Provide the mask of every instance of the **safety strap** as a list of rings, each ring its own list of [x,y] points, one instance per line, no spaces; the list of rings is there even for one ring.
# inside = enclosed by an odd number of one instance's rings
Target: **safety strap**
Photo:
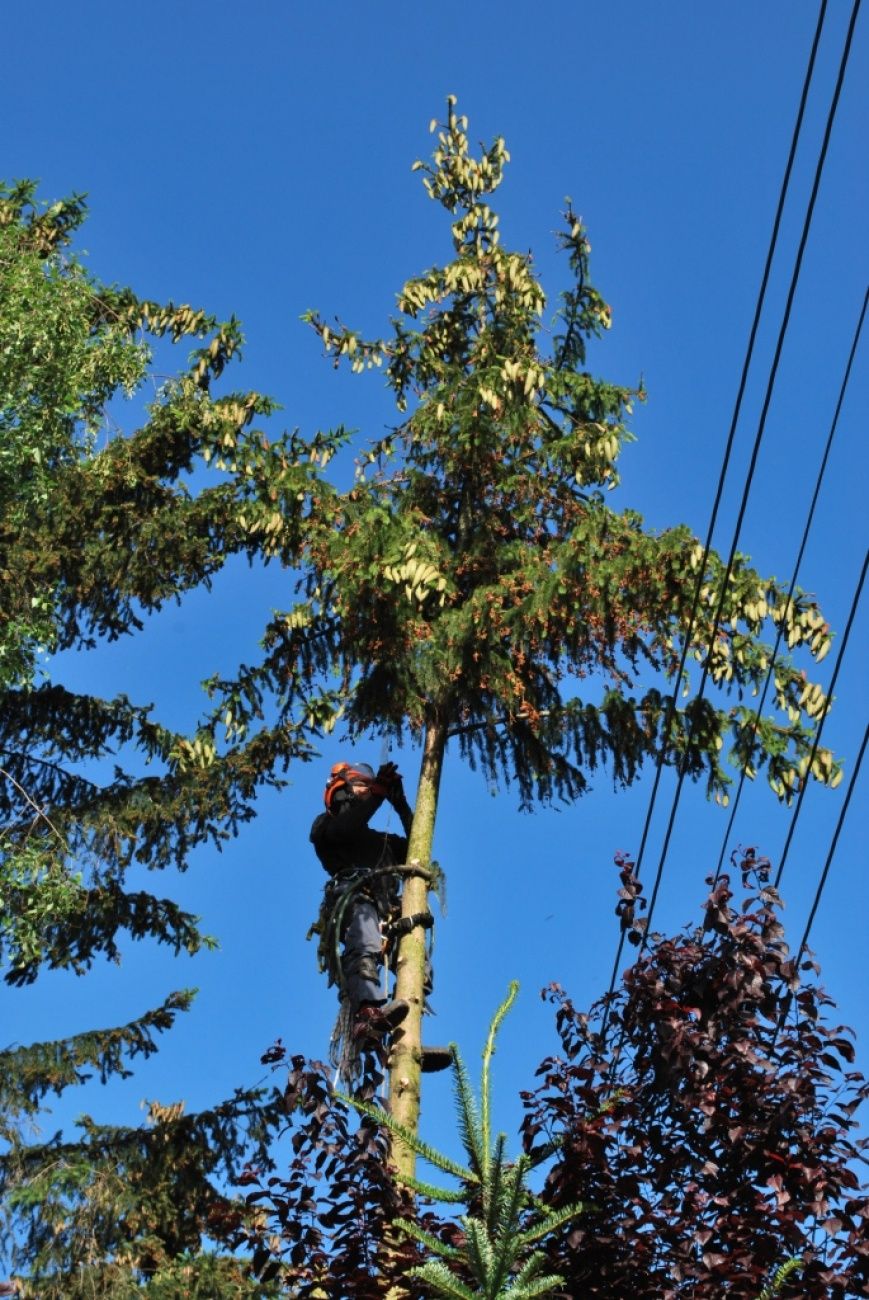
[[[428,910],[414,913],[387,923],[384,927],[385,934],[391,938],[400,937],[409,933],[417,926],[427,930],[432,928],[434,924],[433,914]]]
[[[387,867],[360,870],[332,880],[335,891],[326,911],[324,930],[321,935],[321,952],[330,975],[343,995],[346,991],[340,954],[341,933],[345,916],[352,902],[373,880],[388,876],[405,877],[415,875],[424,877],[432,886],[437,878],[436,873],[418,866],[396,865]],[[407,933],[416,924],[424,925],[427,930],[433,926],[434,918],[430,912],[414,914],[420,919],[427,916],[428,920],[405,918],[413,923],[395,932],[399,934]],[[402,926],[404,918],[395,924]]]

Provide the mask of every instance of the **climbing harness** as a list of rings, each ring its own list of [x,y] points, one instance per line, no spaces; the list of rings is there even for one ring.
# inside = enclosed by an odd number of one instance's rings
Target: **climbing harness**
[[[381,929],[384,937],[384,997],[391,953],[400,938],[418,925],[429,932],[427,948],[430,961],[433,951],[432,932],[435,918],[428,909],[404,918],[394,915],[399,900],[396,886],[399,879],[417,875],[426,880],[445,911],[444,876],[437,863],[428,868],[417,865],[394,865],[350,871],[331,878],[326,887],[318,917],[308,931],[307,938],[318,935],[318,965],[327,975],[329,984],[338,986],[340,999],[339,1011],[330,1041],[329,1059],[339,1076],[350,1082],[360,1071],[359,1046],[353,1035],[355,1017],[351,1011],[341,957],[342,938],[350,909],[362,897],[369,897],[384,918]]]
[[[400,878],[416,875],[425,878],[442,901],[443,894],[443,874],[437,866],[427,869],[412,865],[392,865],[373,869],[360,869],[331,878],[327,885],[318,917],[308,931],[307,938],[318,935],[318,961],[320,970],[326,973],[330,984],[336,984],[343,998],[346,994],[346,985],[343,974],[340,949],[345,919],[350,907],[361,896],[368,896],[387,917],[398,901],[395,890],[377,888],[377,883],[386,881],[389,877]],[[411,917],[386,920],[384,930],[388,938],[399,937],[419,924],[429,931],[435,919],[430,911],[416,913]]]

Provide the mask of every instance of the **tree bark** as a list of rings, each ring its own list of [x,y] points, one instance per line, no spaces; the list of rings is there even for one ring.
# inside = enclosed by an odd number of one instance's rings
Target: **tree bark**
[[[414,1133],[418,1132],[420,1109],[421,1020],[424,1000],[426,935],[424,928],[417,926],[401,938],[396,965],[396,997],[408,1001],[410,1010],[395,1038],[390,1061],[390,1102],[392,1114],[396,1121]],[[424,870],[430,866],[440,780],[447,737],[446,723],[440,719],[427,725],[413,821],[408,847],[408,865],[418,865]],[[405,878],[402,894],[402,918],[427,910],[429,881],[422,876],[411,875]],[[393,1142],[393,1161],[399,1173],[413,1175],[415,1167],[415,1153],[397,1138]]]

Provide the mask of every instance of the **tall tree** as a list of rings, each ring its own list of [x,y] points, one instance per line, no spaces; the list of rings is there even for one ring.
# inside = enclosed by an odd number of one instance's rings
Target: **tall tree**
[[[251,423],[274,407],[257,393],[211,391],[243,340],[236,320],[222,323],[186,305],[160,304],[93,279],[72,252],[70,242],[85,213],[81,198],[41,207],[30,184],[0,189],[0,715],[0,959],[7,985],[29,984],[45,969],[85,973],[99,957],[118,958],[124,939],[150,940],[192,954],[209,941],[192,915],[159,893],[125,887],[131,866],[186,868],[197,845],[220,844],[253,814],[253,798],[262,783],[280,783],[279,766],[311,752],[311,734],[332,717],[333,698],[296,683],[307,704],[297,725],[284,718],[245,743],[227,739],[208,717],[194,735],[176,734],[124,694],[107,700],[65,688],[62,665],[40,666],[44,652],[89,648],[139,631],[148,615],[211,578],[233,554],[289,558],[314,468],[287,436],[270,443]],[[87,1121],[82,1139],[32,1144],[21,1121],[37,1119],[48,1095],[79,1083],[94,1069],[104,1078],[130,1072],[129,1058],[149,1053],[193,995],[178,992],[132,1024],[3,1051],[0,1087],[0,1178],[15,1253],[39,1295],[120,1294],[123,1270],[131,1292],[181,1251],[198,1252],[208,1209],[223,1200],[213,1177],[239,1173],[245,1151],[261,1153],[281,1114],[274,1097],[246,1092],[199,1116],[160,1110],[143,1129],[109,1130]],[[188,366],[157,389],[140,428],[128,436],[105,436],[107,406],[116,396],[140,392],[149,375],[152,340],[199,340]],[[212,484],[193,495],[184,477],[212,465]],[[184,1265],[219,1280],[223,1266],[203,1258]],[[235,1295],[236,1266],[227,1264],[225,1292]]]
[[[431,163],[416,162],[429,196],[443,206],[451,219],[453,259],[404,284],[390,338],[368,341],[348,327],[308,315],[329,357],[358,371],[383,367],[398,410],[397,426],[361,451],[352,488],[317,482],[298,553],[300,603],[269,626],[264,661],[246,678],[280,694],[287,711],[298,703],[284,688],[287,672],[301,664],[313,679],[335,675],[350,693],[343,718],[351,736],[409,734],[423,745],[409,856],[421,869],[403,885],[403,916],[424,914],[441,773],[448,741],[491,778],[516,783],[523,803],[582,795],[589,771],[604,763],[625,786],[659,753],[725,801],[728,779],[722,757],[729,739],[734,760],[755,775],[763,766],[778,797],[787,799],[807,774],[815,718],[825,697],[787,656],[775,664],[776,713],[754,730],[744,695],[757,692],[771,658],[763,626],[783,627],[791,650],[807,647],[819,659],[830,646],[829,630],[811,598],[800,592],[788,603],[785,591],[739,556],[725,582],[726,564],[704,550],[686,526],[652,533],[634,511],[608,508],[602,492],[619,484],[618,455],[631,436],[624,422],[643,393],[596,378],[586,367],[586,345],[610,326],[610,309],[589,281],[589,239],[570,205],[560,239],[572,275],[550,331],[543,326],[546,300],[529,255],[504,250],[489,196],[500,184],[509,155],[501,138],[475,156],[452,97]],[[396,991],[412,1005],[391,1058],[391,1094],[394,1117],[415,1131],[419,1110],[420,1017],[423,1003],[424,932],[418,925],[401,940]],[[717,699],[701,698],[691,677],[674,681],[685,639],[692,658],[708,668]],[[252,711],[236,685],[221,684],[238,726],[248,725]],[[812,775],[834,781],[838,772],[829,751],[818,751]],[[683,706],[668,709],[668,692],[683,685]],[[403,1172],[412,1172],[413,1153],[397,1144]],[[694,589],[701,591],[698,617],[690,620]],[[712,630],[719,600],[723,619]]]

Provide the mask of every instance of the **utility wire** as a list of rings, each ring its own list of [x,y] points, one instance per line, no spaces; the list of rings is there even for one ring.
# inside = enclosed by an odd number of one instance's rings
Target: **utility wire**
[[[792,841],[824,723],[833,696],[833,692],[858,606],[869,563],[869,551],[867,551],[852,602],[841,644],[839,648],[822,714],[818,725],[805,776],[802,782],[779,865],[774,881],[775,889],[779,888],[788,852]],[[799,971],[799,966],[817,910],[841,830],[860,768],[869,732],[867,728],[849,784],[847,793],[841,809],[834,834],[820,878],[814,901],[795,963],[795,973]],[[793,993],[789,990],[783,1002],[772,1040],[773,1046],[785,1023],[793,1002]]]
[[[801,565],[811,528],[829,456],[845,396],[869,301],[869,288],[867,288],[855,332],[831,426],[821,461],[811,502],[808,512],[785,603],[786,608],[790,605],[796,586]],[[751,760],[753,745],[773,675],[785,627],[779,625],[760,699],[753,717],[748,742],[748,757],[742,767],[737,788],[733,799],[729,817],[722,841],[714,879],[716,883],[720,875]]]
[[[813,902],[794,964],[794,973],[798,976],[801,960],[806,951],[811,930],[820,902],[838,842],[839,836],[847,814],[852,794],[858,778],[869,735],[869,726],[867,726],[839,815]],[[784,1000],[773,1037],[774,1044],[785,1023],[793,1002],[793,992],[789,990]]]
[[[792,171],[826,10],[826,0],[822,0],[819,16],[804,82],[766,259],[730,425],[716,491],[693,596],[691,609],[676,677],[676,685],[668,703],[668,711],[663,730],[663,741],[658,755],[654,782],[643,830],[635,871],[639,873],[654,810],[666,749],[666,739],[678,699],[679,686],[689,653],[692,633],[696,623],[704,577],[721,500],[763,307]]]
[[[779,888],[788,854],[799,817],[813,763],[818,749],[823,729],[832,700],[835,686],[847,646],[851,630],[857,610],[869,563],[869,550],[867,550],[850,609],[848,618],[835,663],[823,709],[817,726],[806,773],[801,785],[774,882],[776,888]]]
[[[836,659],[823,711],[820,717],[809,759],[806,775],[803,779],[774,882],[775,888],[779,888],[787,857],[802,805],[803,800],[827,715],[858,607],[869,564],[869,550],[867,550],[851,604],[847,621]],[[820,878],[814,901],[796,960],[796,970],[807,945],[809,935],[820,901],[863,758],[869,734],[867,727],[837,822],[834,834]],[[644,950],[651,927],[651,921],[655,897],[653,893],[637,955],[638,961]],[[788,993],[784,1002],[773,1038],[773,1044],[784,1024],[792,1004],[792,994]],[[611,1073],[613,1078],[624,1039],[624,1025],[613,1058]],[[606,1018],[602,1026],[601,1034],[605,1034]],[[609,1009],[609,1000],[605,1007],[605,1016]],[[626,931],[622,931],[622,942]]]
[[[861,745],[849,782],[846,794],[837,821],[834,833],[822,872],[797,955],[796,965],[798,970],[800,961],[807,948],[810,933],[827,880],[829,872],[854,789],[859,775],[860,769],[869,738],[869,725],[865,730]]]
[[[668,702],[649,805],[647,810],[634,872],[639,875],[654,811],[666,750],[666,740],[677,705],[679,686],[684,671],[699,606],[704,574],[709,555],[751,362],[775,252],[784,209],[827,8],[827,0],[822,0],[803,84],[789,151],[780,191],[763,273],[756,303],[740,379],[705,541],[703,558],[698,570],[689,618],[672,696]],[[625,931],[621,932],[606,1001],[601,1033],[605,1036],[608,1019],[610,1000],[614,990],[625,941]]]
[[[852,40],[861,0],[854,0],[850,21],[832,100],[828,114],[810,196],[770,371],[759,422],[750,460],[726,569],[722,582],[710,639],[710,650],[719,626],[740,534],[783,348],[828,148],[851,48]],[[657,899],[687,768],[685,763],[679,763],[676,787],[648,910],[646,928],[640,950],[644,947]],[[695,701],[702,699],[709,672],[709,656],[706,657]],[[693,718],[697,715],[693,713],[685,743],[687,749],[693,733]]]

